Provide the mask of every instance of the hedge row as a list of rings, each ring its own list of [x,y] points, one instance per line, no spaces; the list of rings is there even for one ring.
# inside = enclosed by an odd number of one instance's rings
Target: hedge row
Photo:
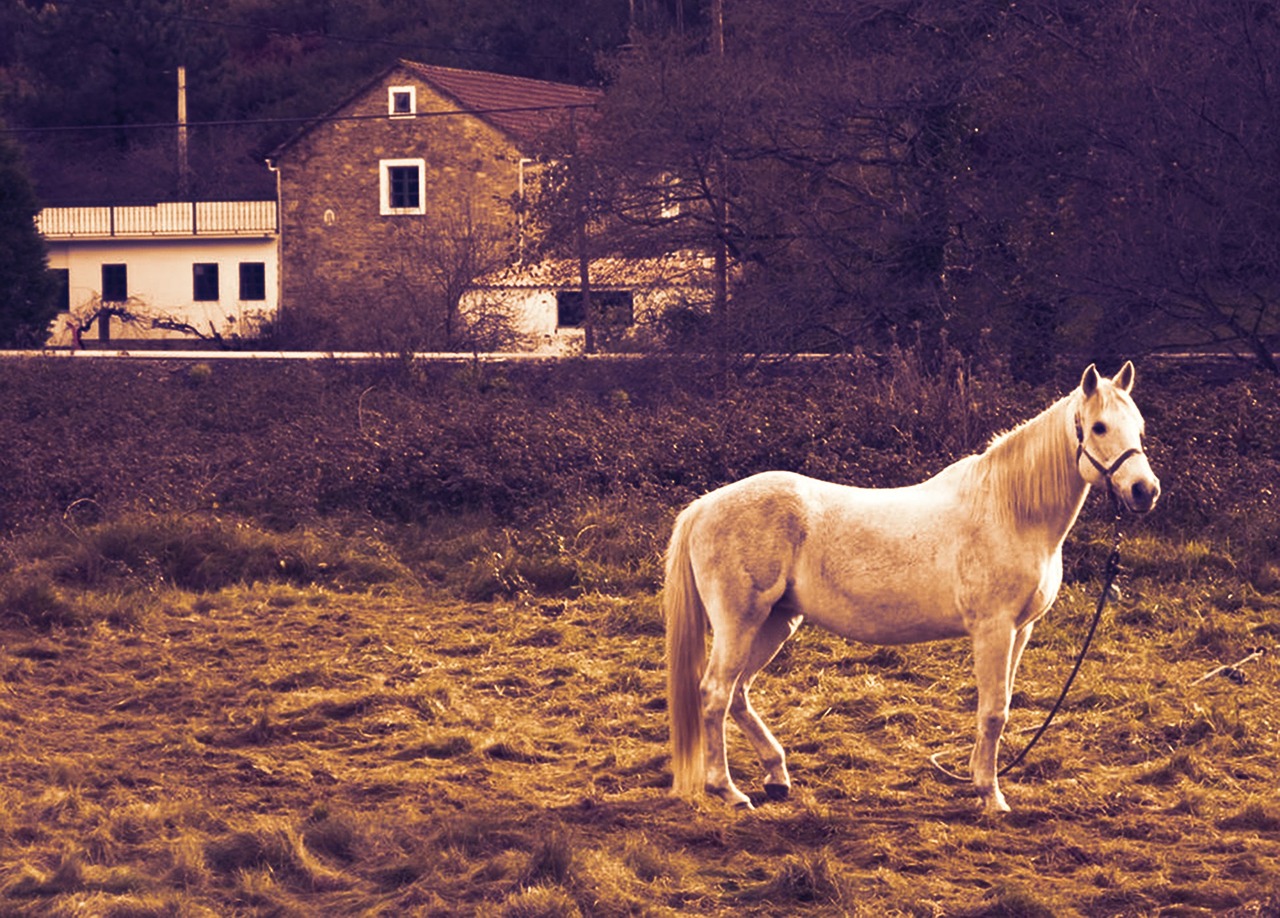
[[[619,495],[671,508],[712,487],[766,468],[787,468],[838,481],[883,486],[916,481],[982,445],[993,433],[1037,412],[1076,382],[1068,374],[1052,389],[1033,390],[998,373],[975,373],[955,354],[929,365],[910,351],[887,358],[788,364],[717,374],[701,363],[650,360],[446,365],[236,362],[4,360],[0,368],[0,526],[9,533],[63,518],[75,524],[135,511],[211,511],[248,516],[274,528],[287,529],[327,515],[354,514],[392,522],[415,522],[450,513],[479,512],[516,526]],[[1275,380],[1249,375],[1209,384],[1192,372],[1145,367],[1135,393],[1148,421],[1148,450],[1166,487],[1165,507],[1149,521],[1156,528],[1277,542],[1280,419]]]

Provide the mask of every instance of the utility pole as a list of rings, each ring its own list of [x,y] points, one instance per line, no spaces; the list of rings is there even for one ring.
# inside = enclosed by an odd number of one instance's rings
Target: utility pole
[[[183,199],[189,198],[190,192],[190,176],[188,146],[186,70],[185,66],[178,66],[177,71],[177,90],[178,94],[177,105],[177,148],[179,193]]]
[[[713,264],[713,311],[718,339],[717,343],[722,370],[727,368],[729,336],[727,268],[728,257],[727,240],[728,202],[727,160],[723,147],[717,152],[715,194],[713,202],[713,217],[716,234]],[[723,19],[723,0],[712,0],[711,6],[712,52],[723,70],[725,54]]]
[[[584,330],[584,353],[589,354],[595,353],[595,319],[590,280],[590,260],[588,248],[588,198],[579,151],[576,109],[570,108],[569,113],[571,134],[570,139],[571,148],[569,165],[573,196],[577,213],[576,242],[578,261],[579,282],[582,301]]]

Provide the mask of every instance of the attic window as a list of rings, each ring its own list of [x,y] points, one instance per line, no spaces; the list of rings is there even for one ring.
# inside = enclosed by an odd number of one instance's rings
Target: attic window
[[[425,213],[425,202],[423,192],[423,175],[426,162],[422,159],[380,160],[380,215],[420,215]]]
[[[416,113],[416,87],[410,86],[393,86],[388,88],[388,113],[393,117],[413,117]]]

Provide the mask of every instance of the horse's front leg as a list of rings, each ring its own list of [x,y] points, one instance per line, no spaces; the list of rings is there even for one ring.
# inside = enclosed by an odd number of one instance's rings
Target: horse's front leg
[[[1001,736],[1008,719],[1015,645],[1019,651],[1025,644],[1025,635],[1020,641],[1018,632],[1008,622],[992,620],[983,624],[974,633],[974,658],[978,692],[976,740],[970,762],[974,785],[988,813],[1002,813],[1010,810],[998,785],[997,764]]]
[[[1008,674],[1008,691],[1011,698],[1014,688],[1015,680],[1022,656],[1033,630],[1035,622],[1031,621],[1024,625],[1015,632],[1013,647],[1011,653],[1011,661]]]

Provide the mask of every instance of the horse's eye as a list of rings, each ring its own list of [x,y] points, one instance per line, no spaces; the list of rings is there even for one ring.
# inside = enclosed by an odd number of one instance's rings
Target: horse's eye
[[[1105,423],[1099,421],[1094,423],[1091,428],[1093,433],[1098,436],[1104,436],[1107,432],[1107,427]]]

